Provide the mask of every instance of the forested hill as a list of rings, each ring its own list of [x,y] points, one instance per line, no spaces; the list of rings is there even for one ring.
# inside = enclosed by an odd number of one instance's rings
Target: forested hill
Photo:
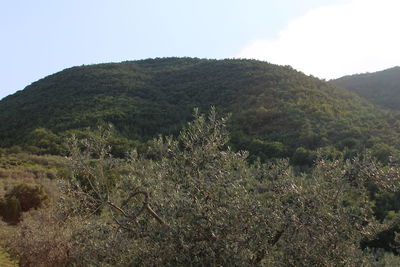
[[[354,92],[375,104],[385,108],[400,110],[400,66],[372,73],[359,74],[347,76],[331,81],[333,83]]]
[[[60,138],[66,131],[111,122],[116,128],[115,136],[120,140],[133,140],[143,142],[160,134],[176,134],[184,123],[192,118],[193,108],[198,107],[206,113],[213,104],[220,113],[232,113],[230,124],[232,143],[236,149],[246,149],[263,158],[280,157],[290,157],[301,164],[311,160],[318,148],[322,147],[331,154],[344,153],[350,155],[366,148],[372,148],[385,154],[397,152],[400,125],[394,115],[378,109],[356,95],[329,83],[305,75],[286,66],[280,66],[253,60],[212,60],[189,58],[161,58],[126,62],[74,67],[49,76],[30,85],[23,90],[0,101],[0,146],[23,145],[27,147],[37,147],[42,153],[58,153]]]

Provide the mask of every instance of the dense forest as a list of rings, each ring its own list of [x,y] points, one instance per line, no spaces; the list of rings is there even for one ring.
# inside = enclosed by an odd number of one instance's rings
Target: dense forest
[[[0,259],[13,267],[16,261],[21,266],[399,266],[400,158],[400,114],[370,102],[367,97],[299,72],[288,66],[280,66],[254,60],[211,60],[192,58],[158,58],[135,61],[74,67],[46,77],[7,97],[0,101],[0,251]]]
[[[347,76],[331,81],[332,83],[352,91],[371,102],[381,107],[399,110],[400,108],[400,66],[372,73],[359,74]]]
[[[315,158],[317,149],[334,156],[342,154],[349,158],[366,149],[372,149],[377,157],[384,161],[398,153],[399,141],[399,115],[380,109],[350,92],[315,78],[307,76],[287,66],[280,66],[253,60],[210,60],[191,58],[161,58],[127,62],[75,67],[60,72],[33,83],[25,89],[3,99],[0,103],[0,145],[6,147],[17,145],[36,153],[64,154],[61,142],[71,131],[83,135],[87,127],[93,127],[100,124],[112,123],[115,130],[113,144],[116,154],[123,155],[126,147],[137,147],[160,134],[176,135],[184,124],[192,118],[192,109],[196,107],[205,113],[214,105],[222,114],[232,113],[229,126],[231,134],[231,145],[237,150],[242,149],[249,150],[254,158],[270,159],[288,157],[297,165],[310,165]]]

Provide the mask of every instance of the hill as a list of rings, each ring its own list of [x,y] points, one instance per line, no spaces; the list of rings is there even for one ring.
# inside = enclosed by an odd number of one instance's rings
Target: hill
[[[306,75],[287,66],[280,66],[254,60],[211,60],[191,58],[159,58],[144,60],[74,67],[49,76],[0,101],[0,146],[7,147],[18,145],[38,148],[41,153],[62,153],[60,147],[61,139],[69,130],[82,131],[87,127],[110,122],[115,126],[115,141],[124,149],[144,142],[160,134],[176,134],[186,121],[191,120],[193,108],[199,107],[202,112],[207,112],[212,105],[221,113],[232,113],[230,128],[232,135],[231,144],[237,149],[246,149],[263,158],[290,157],[299,164],[305,164],[313,159],[315,150],[322,147],[333,155],[342,153],[349,156],[366,148],[371,148],[385,156],[395,153],[399,144],[399,124],[395,115],[379,109],[354,94],[334,85]]]
[[[360,96],[377,105],[386,108],[400,110],[400,66],[388,69],[372,73],[359,74],[347,76],[331,81],[333,83],[354,92]]]

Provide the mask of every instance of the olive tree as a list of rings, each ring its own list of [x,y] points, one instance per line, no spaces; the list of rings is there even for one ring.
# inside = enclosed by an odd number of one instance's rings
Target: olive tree
[[[398,168],[384,168],[368,157],[358,158],[351,160],[326,160],[320,156],[309,173],[296,175],[286,159],[273,163],[247,162],[248,152],[234,152],[227,145],[226,117],[218,118],[213,108],[207,118],[195,111],[195,119],[184,128],[178,137],[160,137],[153,140],[147,152],[142,155],[132,152],[123,160],[112,157],[105,141],[107,137],[106,132],[92,139],[80,140],[72,139],[70,143],[71,165],[74,175],[66,192],[70,197],[64,207],[64,213],[79,219],[80,224],[71,235],[70,265],[86,266],[179,265],[212,266],[333,266],[337,265],[356,266],[367,264],[370,258],[360,247],[360,242],[374,238],[377,233],[390,226],[375,219],[368,187],[373,186],[380,190],[399,190]]]

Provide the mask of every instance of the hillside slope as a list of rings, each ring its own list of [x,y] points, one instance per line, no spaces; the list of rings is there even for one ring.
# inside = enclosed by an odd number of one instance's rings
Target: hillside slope
[[[238,149],[247,149],[262,157],[295,157],[296,153],[306,159],[308,153],[320,147],[351,153],[379,144],[387,143],[390,149],[399,147],[399,124],[393,115],[379,109],[352,93],[320,80],[305,75],[290,68],[253,60],[210,60],[190,58],[160,58],[126,62],[74,67],[49,76],[0,101],[0,146],[9,146],[26,143],[32,138],[32,131],[42,127],[59,135],[70,129],[80,129],[106,122],[114,124],[118,136],[143,142],[160,134],[176,134],[184,123],[192,118],[191,114],[194,107],[199,107],[202,112],[207,112],[212,104],[222,113],[232,112],[231,124],[232,144]]]
[[[400,66],[372,73],[359,74],[347,76],[331,81],[333,83],[354,92],[360,96],[375,104],[385,108],[400,110]]]

